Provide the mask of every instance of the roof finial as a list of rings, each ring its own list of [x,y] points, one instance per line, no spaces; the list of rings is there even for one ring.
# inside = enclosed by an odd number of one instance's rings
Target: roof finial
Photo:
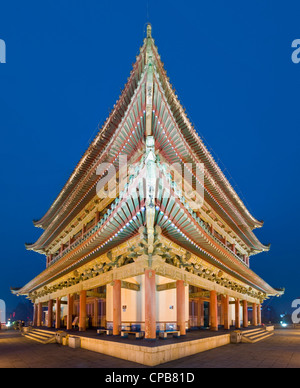
[[[151,35],[152,31],[152,27],[150,23],[148,23],[147,28],[147,38],[152,38],[152,33]]]

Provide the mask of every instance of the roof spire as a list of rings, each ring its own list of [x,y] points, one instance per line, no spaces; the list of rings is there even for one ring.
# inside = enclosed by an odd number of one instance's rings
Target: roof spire
[[[147,28],[147,38],[152,38],[152,27],[150,23],[148,23]]]

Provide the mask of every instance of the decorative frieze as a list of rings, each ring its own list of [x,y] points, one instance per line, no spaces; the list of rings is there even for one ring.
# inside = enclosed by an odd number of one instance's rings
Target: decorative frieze
[[[176,287],[176,282],[170,282],[172,283],[168,283],[157,285],[156,286],[156,290],[159,291],[164,291],[172,289],[175,289]]]
[[[161,243],[160,249],[167,252],[165,256],[156,255],[151,257],[151,262],[147,255],[141,255],[136,257],[134,262],[119,266],[110,264],[119,262],[115,260],[120,256],[122,261],[125,254],[118,256],[114,259],[115,254],[111,253],[107,256],[110,261],[108,263],[94,264],[89,269],[87,265],[82,273],[80,268],[72,272],[70,278],[54,285],[46,286],[41,289],[36,291],[28,296],[33,300],[45,301],[50,294],[52,298],[57,295],[63,296],[72,293],[78,292],[83,289],[89,290],[108,284],[115,280],[122,280],[124,288],[133,289],[139,292],[139,285],[130,283],[124,280],[133,277],[144,274],[146,268],[150,268],[154,270],[156,274],[175,280],[182,280],[186,283],[209,291],[214,290],[221,294],[228,294],[233,297],[239,297],[252,302],[262,301],[266,298],[266,294],[235,280],[224,272],[213,266],[209,266],[199,259],[200,263],[194,262],[199,258],[189,252],[185,252],[182,256],[176,255],[176,248],[166,247]],[[168,289],[172,283],[165,285],[158,285],[157,290]]]
[[[126,281],[121,281],[121,288],[122,288],[134,291],[140,291],[140,284],[138,284]]]

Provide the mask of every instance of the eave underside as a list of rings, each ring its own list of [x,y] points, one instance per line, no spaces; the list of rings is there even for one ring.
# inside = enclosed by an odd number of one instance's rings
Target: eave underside
[[[79,246],[78,250],[55,263],[17,292],[20,294],[27,294],[56,280],[100,256],[117,249],[121,245],[128,241],[128,255],[132,254],[144,245],[139,242],[147,240],[145,224],[146,211],[139,211],[136,219],[131,222],[127,222],[128,226],[120,233],[116,235],[116,225],[107,237],[107,244],[98,245],[105,240],[100,237],[102,233],[92,235],[90,239],[83,245]],[[184,235],[179,228],[174,228],[170,222],[164,218],[160,210],[156,210],[155,223],[161,230],[161,238],[165,245],[175,245],[182,248],[185,252],[189,252],[194,256],[232,276],[234,278],[268,295],[274,295],[279,293],[241,262],[228,254],[227,255],[214,245],[210,245],[202,231],[202,245],[206,244],[205,249],[194,243],[188,236],[193,236],[193,233],[189,234],[184,228]],[[201,234],[195,229],[199,242]],[[145,234],[141,234],[141,227]],[[109,256],[107,256],[107,262],[109,262]],[[115,237],[108,238],[110,235]],[[158,249],[161,245],[157,245]]]
[[[161,234],[161,242],[164,246],[168,255],[171,251],[180,257],[184,254],[188,259],[180,268],[173,264],[168,264],[164,255],[160,256],[154,255],[153,260],[153,269],[156,269],[156,262],[159,257],[160,264],[157,273],[175,280],[178,276],[184,276],[187,281],[191,279],[190,285],[199,286],[199,279],[195,272],[190,270],[200,266],[203,273],[200,275],[202,288],[209,290],[219,288],[225,295],[230,290],[236,292],[236,298],[242,292],[243,296],[247,299],[247,295],[253,295],[262,294],[259,297],[264,299],[270,296],[280,295],[280,291],[276,290],[271,287],[263,280],[251,271],[252,275],[251,280],[229,269],[216,260],[208,260],[206,256],[201,254],[190,246],[190,251],[186,250],[187,246],[180,241],[179,236]],[[31,295],[30,298],[40,297],[47,294],[46,289],[50,290],[53,284],[57,284],[53,292],[59,292],[60,295],[71,293],[79,287],[71,284],[65,285],[68,281],[78,275],[74,275],[76,271],[82,274],[81,282],[84,289],[91,289],[110,283],[113,279],[117,279],[121,272],[121,279],[124,279],[143,274],[146,267],[148,267],[149,263],[145,255],[135,256],[132,262],[123,266],[115,265],[111,265],[110,269],[104,273],[103,272],[109,263],[108,257],[117,264],[122,255],[127,256],[133,243],[136,247],[141,236],[137,235],[114,247],[111,245],[109,250],[110,254],[104,253],[91,258],[87,261],[79,261],[70,266],[65,270],[55,276],[49,277],[47,281],[42,281],[41,277],[34,279],[24,287],[13,293],[20,295]],[[102,274],[99,272],[95,273],[95,267],[101,268]],[[139,265],[142,259],[144,260],[144,265]],[[34,297],[34,291],[38,292]],[[94,275],[88,276],[90,272]],[[186,264],[187,268],[183,269]],[[186,252],[190,252],[189,256]]]

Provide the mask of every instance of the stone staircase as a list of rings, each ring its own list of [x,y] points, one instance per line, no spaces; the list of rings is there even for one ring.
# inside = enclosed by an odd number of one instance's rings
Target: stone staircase
[[[32,328],[33,329],[26,331],[28,332],[23,333],[23,336],[29,339],[39,342],[43,344],[55,343],[56,341],[56,336],[55,332],[42,329]]]
[[[253,329],[245,330],[241,331],[242,337],[242,343],[255,343],[264,339],[268,338],[274,334],[274,327],[272,326],[270,327],[261,327]]]

